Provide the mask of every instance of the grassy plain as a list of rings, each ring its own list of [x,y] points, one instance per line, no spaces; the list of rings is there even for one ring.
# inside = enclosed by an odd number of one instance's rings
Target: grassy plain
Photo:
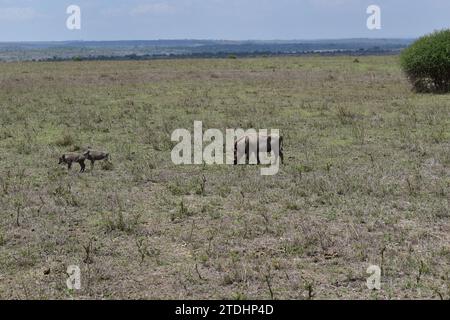
[[[214,298],[237,299],[359,299],[450,298],[450,95],[414,95],[399,68],[397,57],[361,57],[357,64],[352,57],[282,57],[242,59],[166,60],[131,62],[29,62],[0,64],[0,298],[62,299],[111,298],[175,299]],[[276,177],[261,176],[257,166],[174,166],[170,159],[172,131],[177,128],[193,129],[193,120],[202,120],[204,128],[279,128],[285,139],[285,163]],[[77,163],[70,173],[56,162],[62,152],[80,150],[88,146],[109,151],[112,156],[112,165],[97,163],[94,170],[79,174]],[[382,268],[381,291],[373,291],[366,288],[367,267],[373,264]],[[82,290],[67,290],[67,265],[80,265]]]

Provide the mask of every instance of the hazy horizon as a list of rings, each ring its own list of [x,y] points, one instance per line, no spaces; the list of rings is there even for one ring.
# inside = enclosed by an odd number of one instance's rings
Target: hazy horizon
[[[240,40],[236,39],[216,39],[212,38],[208,39],[198,39],[194,38],[190,39],[174,38],[150,39],[116,39],[106,40],[102,39],[94,40],[75,39],[63,40],[47,40],[37,41],[31,40],[9,41],[0,41],[0,43],[57,43],[59,42],[64,43],[87,42],[143,42],[172,41],[194,41],[229,42],[282,42],[286,43],[291,42],[295,43],[302,42],[329,41],[349,41],[354,40],[385,41],[393,41],[398,40],[402,41],[413,40],[418,37],[390,38],[367,38],[325,38],[303,39],[244,39]]]
[[[403,0],[392,1],[386,0],[184,0],[132,0],[125,2],[118,0],[64,0],[56,2],[49,0],[0,0],[0,42],[118,41],[184,40],[182,39],[197,40],[257,41],[297,41],[351,39],[413,39],[436,30],[450,27],[450,0],[411,1]],[[71,4],[81,7],[81,30],[70,30],[66,27],[67,9]],[[369,16],[366,11],[369,5],[378,5],[381,9],[381,30],[368,30],[366,23]]]

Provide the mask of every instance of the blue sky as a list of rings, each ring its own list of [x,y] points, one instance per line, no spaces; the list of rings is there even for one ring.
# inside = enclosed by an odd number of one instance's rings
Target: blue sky
[[[438,29],[450,27],[450,0],[126,0],[0,0],[0,41],[94,40],[165,39],[230,39],[234,40],[253,39],[321,39],[367,37],[377,38],[416,37]],[[366,26],[366,8],[373,4],[380,6],[382,15],[382,29],[369,31]],[[66,25],[66,8],[73,3],[81,8],[81,30],[67,30]]]

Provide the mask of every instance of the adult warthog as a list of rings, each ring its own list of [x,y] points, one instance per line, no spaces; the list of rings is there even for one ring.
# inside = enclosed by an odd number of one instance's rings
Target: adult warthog
[[[246,134],[237,139],[234,145],[234,164],[265,164],[272,163],[268,157],[268,153],[273,153],[276,162],[278,157],[283,164],[283,137],[276,134],[267,134],[269,135],[254,133]]]

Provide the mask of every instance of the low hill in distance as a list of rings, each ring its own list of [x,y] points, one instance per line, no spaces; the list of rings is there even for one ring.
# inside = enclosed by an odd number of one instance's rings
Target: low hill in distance
[[[25,61],[36,60],[40,61],[77,60],[141,60],[158,58],[207,57],[227,57],[260,56],[317,54],[328,55],[350,54],[355,55],[379,55],[396,54],[411,44],[414,39],[339,39],[335,40],[251,41],[207,40],[150,40],[142,41],[138,40],[128,41],[74,41],[52,42],[0,42],[0,61]]]

